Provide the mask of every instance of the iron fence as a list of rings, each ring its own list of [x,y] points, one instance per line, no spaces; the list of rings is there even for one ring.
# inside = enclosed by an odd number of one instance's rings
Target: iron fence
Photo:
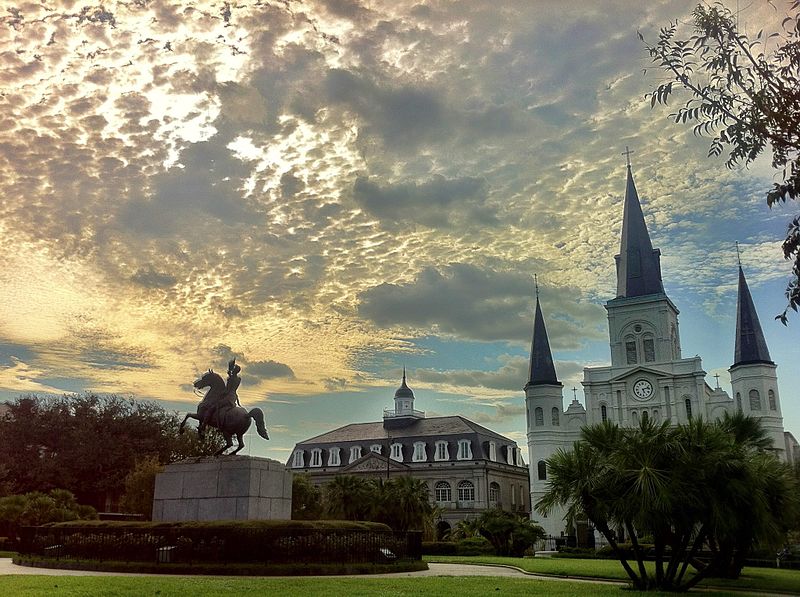
[[[148,562],[170,563],[233,562],[275,564],[324,563],[388,563],[399,560],[421,560],[421,531],[402,532],[352,529],[286,529],[231,527],[100,528],[96,527],[25,527],[20,530],[19,553],[23,555],[40,555],[58,559],[71,558],[105,561]]]

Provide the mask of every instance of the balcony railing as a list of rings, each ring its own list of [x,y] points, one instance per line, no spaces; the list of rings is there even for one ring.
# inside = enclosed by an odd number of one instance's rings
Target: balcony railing
[[[404,411],[400,413],[396,413],[394,409],[384,409],[384,413],[383,415],[384,419],[388,418],[407,417],[421,418],[425,418],[425,411],[414,410]]]

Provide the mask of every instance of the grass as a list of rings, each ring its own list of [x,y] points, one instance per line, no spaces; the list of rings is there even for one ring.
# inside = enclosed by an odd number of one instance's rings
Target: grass
[[[622,592],[618,586],[528,578],[468,577],[376,578],[335,578],[317,579],[307,578],[273,579],[252,577],[248,578],[193,577],[80,577],[33,576],[0,576],[0,593],[22,597],[48,595],[63,597],[77,597],[108,596],[113,597],[157,595],[161,597],[183,597],[188,594],[201,596],[235,594],[240,596],[274,594],[289,597],[329,596],[334,597],[410,596],[429,595],[433,596],[454,595],[461,597],[483,597],[490,594],[501,595],[543,595],[556,597],[581,595],[626,597],[646,594],[629,591]],[[717,592],[710,595],[731,595],[731,593]],[[666,594],[650,592],[645,595],[653,596]]]
[[[425,561],[453,563],[510,565],[532,573],[573,577],[590,577],[617,580],[629,580],[627,575],[618,560],[550,558],[518,558],[487,556],[425,556]],[[715,587],[738,589],[749,589],[800,594],[800,570],[793,570],[745,567],[741,576],[738,580],[718,579],[706,579],[700,582],[699,587]],[[655,565],[651,562],[646,562],[648,574],[653,573]],[[636,570],[635,561],[632,565]]]
[[[0,550],[0,558],[12,558],[16,556],[17,554],[18,553],[14,551]]]

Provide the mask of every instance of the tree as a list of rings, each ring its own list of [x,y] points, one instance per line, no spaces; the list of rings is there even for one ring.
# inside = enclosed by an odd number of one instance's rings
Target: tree
[[[132,471],[124,479],[124,491],[120,503],[121,510],[125,512],[139,514],[147,520],[152,519],[152,511],[156,476],[163,471],[164,466],[156,456],[152,455],[138,461]]]
[[[392,529],[400,531],[412,530],[424,530],[427,521],[432,519],[433,507],[430,503],[428,489],[424,481],[408,476],[400,476],[384,482],[381,478],[372,482],[375,495],[374,502],[375,506],[374,520],[388,524]]]
[[[477,525],[479,534],[489,541],[495,549],[496,555],[503,556],[523,557],[525,551],[546,536],[543,529],[531,521],[528,517],[495,508],[484,512],[477,518]]]
[[[547,493],[536,505],[537,510],[547,514],[557,505],[566,505],[572,517],[582,512],[607,539],[636,588],[685,591],[706,577],[741,563],[755,542],[782,537],[783,517],[797,508],[797,484],[788,467],[765,449],[764,435],[757,421],[738,414],[713,424],[697,418],[676,427],[645,420],[636,428],[621,428],[609,423],[583,428],[581,440],[569,451],[560,451],[548,460],[549,484]],[[649,574],[644,563],[645,553],[637,538],[645,534],[653,537],[655,561],[655,578]],[[624,551],[616,542],[615,529],[623,529],[630,541],[637,570],[633,569]],[[706,544],[716,552],[711,566],[704,566],[695,560],[699,550]],[[690,565],[697,570],[690,578],[686,575]]]
[[[80,502],[105,510],[108,499],[114,500],[123,493],[125,477],[135,468],[137,460],[153,456],[161,464],[192,456],[211,455],[221,444],[219,436],[210,436],[203,442],[194,434],[178,435],[180,418],[177,413],[170,413],[154,402],[139,402],[114,396],[99,396],[88,394],[48,398],[27,396],[8,403],[9,411],[0,421],[0,459],[5,465],[3,481],[16,493],[64,488],[75,494]]]
[[[782,181],[773,185],[766,195],[767,206],[800,198],[800,0],[791,0],[788,4],[788,14],[781,24],[782,31],[766,35],[760,30],[753,40],[738,30],[738,19],[729,9],[718,3],[712,6],[698,5],[693,12],[694,34],[681,40],[677,21],[661,29],[658,42],[651,45],[639,34],[654,63],[669,74],[671,81],[660,85],[649,95],[652,105],[665,104],[678,88],[688,92],[689,97],[673,116],[677,123],[694,123],[694,134],[712,137],[708,156],[718,156],[728,147],[727,167],[750,164],[769,147],[772,153],[772,166],[782,173]],[[786,290],[787,308],[776,318],[786,325],[788,309],[798,310],[800,306],[800,215],[790,222],[782,248],[785,259],[792,261],[792,277]]]
[[[47,494],[39,492],[32,492],[22,495],[14,495],[0,498],[0,535],[15,537],[19,526],[37,526],[48,523],[84,519],[97,519],[96,510],[90,506],[80,505],[71,492],[61,489],[54,489]]]
[[[323,491],[326,516],[333,519],[352,520],[372,520],[375,498],[374,489],[370,482],[364,478],[351,475],[337,475],[334,479],[325,485]]]
[[[322,492],[320,488],[312,483],[308,474],[294,474],[292,480],[292,511],[291,518],[294,520],[316,520],[320,519],[323,511]]]

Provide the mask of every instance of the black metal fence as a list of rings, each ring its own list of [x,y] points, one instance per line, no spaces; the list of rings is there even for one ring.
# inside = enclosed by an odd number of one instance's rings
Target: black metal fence
[[[39,555],[58,559],[71,558],[105,561],[177,563],[230,562],[275,564],[378,563],[421,559],[421,532],[413,531],[406,532],[348,529],[310,529],[219,527],[114,528],[82,527],[25,527],[20,530],[19,554],[24,555]]]

